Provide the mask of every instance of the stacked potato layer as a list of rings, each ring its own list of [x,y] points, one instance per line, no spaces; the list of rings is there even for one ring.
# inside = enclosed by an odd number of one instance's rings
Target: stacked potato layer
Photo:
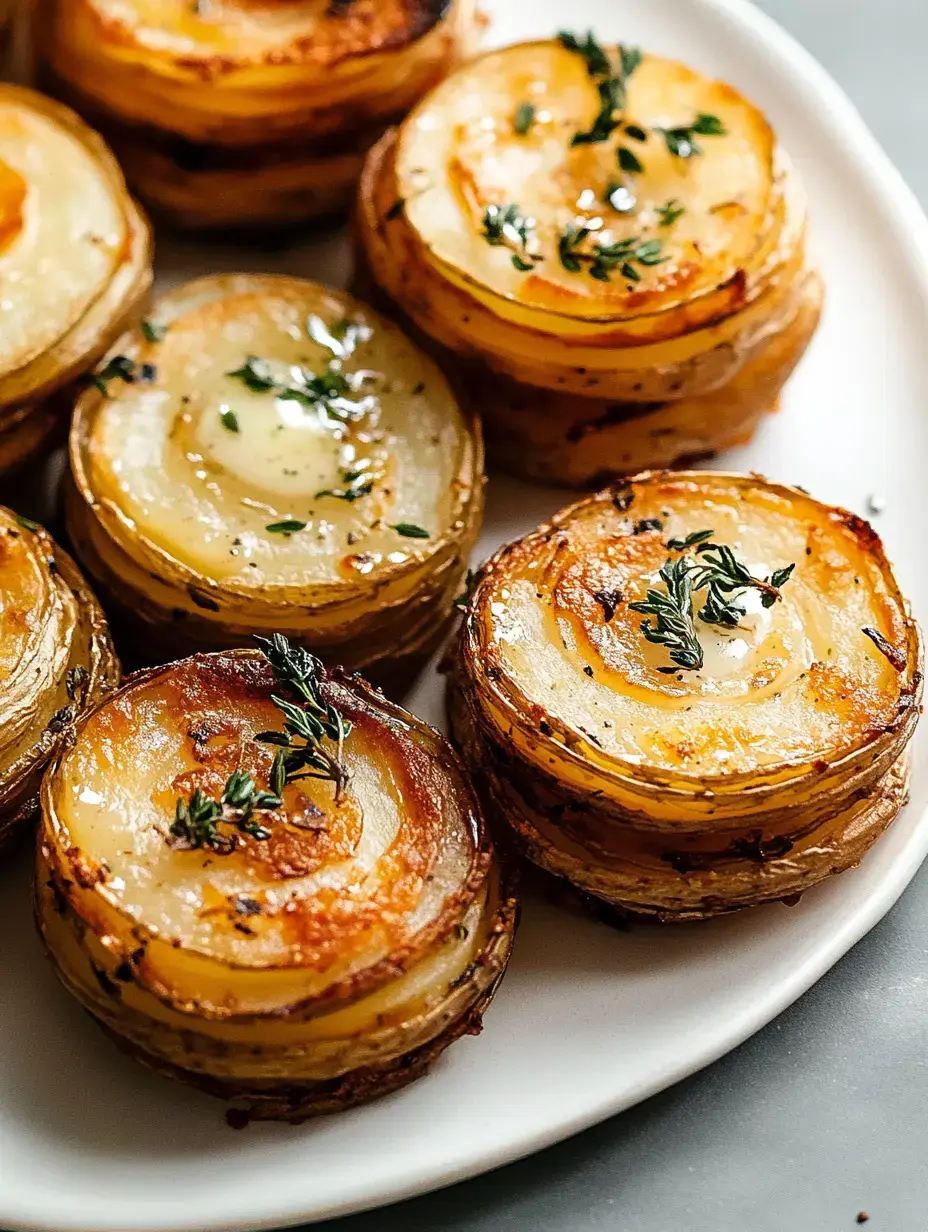
[[[118,681],[119,669],[102,610],[71,560],[43,529],[0,506],[0,575],[2,579],[2,636],[0,640],[0,690],[3,702],[0,730],[0,848],[13,838],[36,810],[41,775],[50,759],[69,739],[80,716]]]
[[[284,787],[278,810],[261,813],[263,830],[232,829],[226,847],[197,847],[174,839],[175,796],[192,802],[197,789],[213,797],[230,772],[246,773],[262,786],[271,780],[274,745],[255,743],[255,733],[283,728],[275,694],[285,690],[255,650],[198,657],[134,676],[83,725],[75,745],[56,761],[45,781],[38,879],[40,928],[63,981],[121,1047],[158,1071],[243,1102],[255,1116],[296,1119],[365,1101],[412,1081],[454,1038],[479,1029],[480,1017],[506,967],[515,923],[515,902],[500,880],[475,799],[451,750],[436,733],[355,678],[328,677],[323,696],[352,725],[341,753],[348,783],[340,795],[330,782],[304,778]]]
[[[583,55],[554,41],[518,45],[484,55],[435,89],[370,155],[361,183],[358,236],[361,270],[432,342],[468,397],[483,410],[490,456],[519,474],[573,486],[717,451],[748,439],[803,353],[818,321],[823,288],[807,260],[805,203],[790,163],[761,113],[732,89],[675,62],[646,55],[626,79],[593,72]],[[603,91],[619,82],[628,104],[603,111]],[[612,48],[613,70],[630,52]],[[681,138],[695,123],[709,135]]]
[[[186,285],[159,301],[144,328],[117,343],[125,375],[108,380],[106,393],[90,387],[78,404],[71,433],[72,482],[67,499],[68,528],[77,551],[127,640],[131,657],[152,663],[192,651],[247,645],[256,633],[280,632],[312,648],[324,659],[399,685],[422,664],[444,635],[480,525],[483,505],[482,443],[477,419],[459,409],[440,370],[392,325],[346,295],[295,278],[244,276],[214,276]]]
[[[898,812],[906,796],[906,748],[918,718],[922,681],[921,643],[874,531],[854,515],[820,505],[803,493],[747,476],[651,473],[572,506],[533,534],[501,550],[482,571],[454,659],[450,705],[453,731],[479,781],[490,816],[506,822],[517,847],[541,867],[620,909],[668,920],[700,918],[797,893],[855,864]],[[794,565],[778,592],[755,585],[728,591],[742,610],[735,623],[709,623],[705,589],[690,597],[700,666],[680,667],[664,625],[634,606],[669,594],[667,561],[683,564],[692,584],[707,559],[698,542],[723,543],[760,581]]]
[[[117,5],[111,0],[52,0],[41,19],[46,23],[39,45],[48,84],[106,134],[118,153],[131,185],[157,214],[179,225],[199,227],[250,227],[299,222],[344,210],[350,201],[366,150],[466,53],[479,30],[473,0],[452,0],[438,5],[421,0],[355,0],[349,5],[293,0],[259,7],[243,2],[215,4],[173,0],[155,6],[146,0]]]
[[[0,475],[16,470],[63,434],[74,382],[102,355],[118,332],[138,318],[151,283],[151,244],[148,226],[127,193],[120,170],[102,141],[69,110],[27,89],[0,84],[0,276],[3,286],[0,312]]]

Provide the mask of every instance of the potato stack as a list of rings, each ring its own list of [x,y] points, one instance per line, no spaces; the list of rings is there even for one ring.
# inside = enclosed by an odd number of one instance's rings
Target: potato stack
[[[0,477],[17,469],[64,435],[76,381],[94,365],[120,331],[139,319],[151,284],[151,239],[147,223],[129,196],[120,170],[104,143],[70,110],[28,89],[0,84],[0,436]]]
[[[40,526],[0,506],[0,574],[2,581],[0,656],[0,695],[2,699],[2,724],[0,728],[0,848],[17,836],[36,811],[41,776],[51,758],[71,738],[76,721],[118,681],[119,669],[103,612],[73,562]]]
[[[295,0],[257,6],[242,0],[166,0],[156,6],[141,0],[51,0],[42,11],[42,74],[49,88],[82,113],[113,143],[131,184],[154,213],[184,227],[235,228],[294,223],[346,210],[365,154],[373,142],[466,54],[480,29],[473,0],[354,0],[350,3]]]
[[[795,173],[762,113],[735,90],[679,63],[565,34],[558,40],[521,44],[485,54],[441,84],[371,152],[361,183],[358,235],[361,279],[371,277],[391,304],[419,327],[484,418],[490,459],[521,475],[571,486],[591,486],[608,477],[712,454],[749,439],[803,353],[818,322],[823,288],[806,255],[806,207]]]
[[[311,648],[326,661],[362,671],[376,682],[400,688],[441,643],[482,521],[483,457],[479,419],[461,410],[439,368],[393,325],[346,294],[300,279],[265,274],[203,277],[157,300],[142,328],[123,337],[77,405],[71,433],[71,470],[66,501],[67,525],[77,553],[125,637],[126,658],[149,663],[201,650],[250,645],[257,634],[279,631]]]
[[[699,919],[796,894],[856,864],[898,813],[906,795],[908,743],[918,720],[923,670],[921,641],[876,535],[860,518],[754,476],[684,472],[644,474],[566,509],[548,525],[501,550],[482,571],[459,641],[452,674],[451,715],[455,738],[471,765],[491,819],[506,825],[516,848],[548,872],[622,911],[669,921]]]
[[[134,676],[82,726],[76,741],[46,775],[37,887],[39,924],[49,953],[66,985],[123,1049],[160,1072],[243,1104],[254,1116],[292,1120],[365,1102],[418,1078],[460,1034],[474,1033],[508,962],[517,908],[493,857],[477,802],[451,749],[436,733],[356,678],[325,674],[315,659],[276,639],[264,655],[255,650],[200,656]],[[332,740],[306,718],[321,712]]]

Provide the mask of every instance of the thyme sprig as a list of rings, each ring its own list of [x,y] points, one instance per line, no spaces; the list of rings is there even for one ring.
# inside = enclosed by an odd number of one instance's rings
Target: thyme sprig
[[[229,777],[218,800],[207,796],[199,787],[193,791],[188,801],[178,797],[175,808],[175,818],[170,828],[170,845],[179,850],[207,848],[218,854],[230,854],[237,846],[235,831],[249,835],[257,840],[266,840],[272,832],[254,816],[278,808],[283,804],[280,795],[273,792],[259,790],[252,775],[238,767]],[[219,828],[223,824],[234,827],[231,832]]]
[[[696,140],[696,136],[725,136],[727,131],[719,117],[705,113],[699,113],[692,124],[670,128],[658,128],[657,130],[663,137],[668,151],[677,158],[686,159],[702,154],[702,149]]]
[[[649,642],[665,646],[675,667],[659,667],[659,671],[668,674],[682,668],[688,670],[699,670],[703,665],[703,650],[696,633],[693,611],[693,579],[690,561],[686,557],[680,556],[666,561],[659,574],[666,590],[648,589],[645,600],[629,603],[629,609],[654,618],[654,623],[647,619],[641,623],[641,631]]]
[[[794,569],[794,564],[776,570],[766,579],[755,578],[743,563],[739,561],[729,546],[705,541],[695,544],[699,562],[694,568],[693,589],[698,590],[706,589],[707,595],[699,617],[703,622],[729,628],[736,627],[747,611],[734,600],[736,596],[751,588],[761,591],[761,603],[764,608],[769,608],[780,599],[780,589],[789,579]]]
[[[642,279],[637,266],[654,266],[668,259],[662,255],[662,241],[658,239],[643,240],[639,237],[631,237],[606,245],[596,242],[589,248],[583,248],[584,243],[593,232],[587,227],[569,224],[558,240],[558,254],[562,265],[570,272],[580,272],[585,263],[591,277],[601,281],[609,282],[611,273],[617,269],[630,282],[636,283]]]
[[[258,637],[256,641],[271,667],[276,683],[288,691],[297,701],[275,694],[272,699],[284,717],[284,731],[265,731],[256,735],[255,740],[278,746],[270,777],[271,789],[281,793],[286,784],[306,778],[313,778],[334,782],[336,803],[340,800],[347,783],[347,773],[343,760],[343,743],[351,731],[351,723],[343,717],[333,704],[324,700],[321,690],[324,669],[320,661],[305,648],[293,645],[280,633],[269,639]],[[326,740],[335,744],[334,751],[327,745]]]
[[[505,205],[491,204],[485,208],[482,223],[482,235],[490,246],[505,246],[512,250],[511,260],[514,267],[522,273],[531,270],[535,262],[542,260],[542,255],[529,251],[528,245],[535,227],[535,218],[522,214],[518,205],[512,204]]]
[[[368,467],[355,468],[343,470],[341,477],[342,487],[322,490],[316,493],[316,498],[331,497],[351,503],[368,495],[373,491],[375,477]]]
[[[582,38],[563,30],[559,35],[560,42],[566,49],[582,56],[586,63],[588,73],[595,81],[599,99],[599,110],[588,129],[576,131],[571,140],[571,146],[600,143],[608,140],[613,133],[624,128],[626,135],[637,141],[644,142],[648,137],[647,132],[638,125],[626,123],[622,113],[626,110],[628,99],[627,85],[630,78],[642,61],[641,51],[634,47],[618,46],[618,65],[614,67],[610,55],[597,41],[591,30]],[[639,160],[627,146],[620,146],[617,150],[618,164],[622,170],[631,173],[640,173],[643,169]]]
[[[341,362],[364,337],[364,327],[347,321],[338,335],[339,325],[328,330],[319,317],[310,317],[307,327],[316,341],[332,350],[334,357],[324,372],[316,373],[302,365],[288,365],[285,378],[277,376],[268,360],[254,356],[248,356],[242,366],[226,374],[240,381],[253,393],[272,393],[277,397],[294,401],[313,409],[321,410],[329,417],[342,422],[353,422],[362,418],[370,409],[370,398],[353,398],[354,383],[341,369]]]
[[[640,629],[649,642],[667,645],[670,658],[677,667],[660,667],[659,672],[671,673],[679,668],[698,670],[703,666],[703,651],[695,630],[693,594],[706,591],[698,617],[701,622],[734,629],[747,612],[737,601],[737,597],[750,587],[760,591],[762,607],[769,608],[781,598],[780,591],[792,575],[795,563],[776,570],[766,579],[754,577],[729,546],[712,541],[714,529],[702,529],[668,541],[667,548],[680,554],[694,548],[694,556],[680,555],[668,558],[659,573],[667,591],[649,588],[645,600],[629,603],[629,609],[654,618],[654,622],[643,621]]]

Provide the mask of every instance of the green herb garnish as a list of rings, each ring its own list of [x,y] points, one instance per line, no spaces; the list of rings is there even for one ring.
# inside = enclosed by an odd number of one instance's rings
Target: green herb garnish
[[[374,476],[368,469],[354,469],[341,472],[343,487],[323,490],[316,493],[316,498],[331,497],[351,503],[371,493],[374,485]]]
[[[279,533],[288,537],[295,533],[304,530],[308,524],[304,521],[287,519],[267,525],[264,530],[273,533]]]
[[[684,207],[678,204],[675,199],[669,199],[662,205],[656,208],[656,212],[659,220],[658,225],[661,227],[667,227],[671,225],[681,216],[686,212]]]
[[[662,244],[659,239],[643,240],[639,237],[630,237],[606,246],[595,242],[591,250],[581,247],[592,233],[589,228],[570,224],[558,239],[558,254],[562,264],[569,272],[580,272],[585,262],[589,267],[588,274],[600,281],[610,281],[610,275],[616,269],[630,282],[639,282],[642,276],[636,266],[655,266],[667,259],[662,255]]]
[[[478,576],[472,569],[468,569],[464,581],[464,589],[460,595],[454,600],[454,606],[462,611],[467,609],[476,587]]]
[[[340,798],[347,782],[347,773],[343,763],[343,743],[351,731],[351,725],[331,702],[326,702],[322,695],[323,667],[320,661],[303,647],[292,645],[283,635],[275,634],[271,639],[255,638],[272,669],[275,681],[296,698],[295,702],[276,694],[271,698],[284,717],[284,730],[263,732],[256,735],[256,740],[278,746],[270,778],[271,786],[281,794],[286,784],[306,778],[327,780],[334,782],[336,803]],[[327,746],[326,740],[336,745],[334,752]]]
[[[647,620],[642,622],[641,631],[649,642],[665,646],[675,667],[657,669],[668,674],[678,669],[697,670],[703,666],[703,652],[696,633],[693,616],[692,575],[689,561],[684,556],[666,560],[659,574],[667,590],[648,589],[645,600],[633,602],[628,605],[631,610],[654,618],[654,622]]]
[[[164,339],[168,326],[146,319],[141,322],[141,331],[145,340],[151,343],[159,343]]]
[[[514,115],[513,126],[516,133],[521,136],[526,135],[530,129],[535,119],[536,109],[531,103],[523,102],[518,106]]]
[[[403,522],[396,524],[391,524],[389,527],[402,536],[417,539],[428,539],[431,537],[429,532],[421,527],[410,523]]]
[[[118,355],[111,358],[102,369],[92,375],[89,380],[105,397],[109,396],[108,382],[116,379],[120,379],[130,384],[135,380],[137,368],[136,362],[128,356]]]
[[[521,272],[533,269],[533,263],[542,259],[540,255],[529,252],[527,246],[535,225],[535,219],[521,214],[518,205],[510,204],[505,206],[493,204],[486,207],[482,222],[482,235],[491,246],[505,246],[513,250],[511,260],[514,267]]]
[[[658,131],[663,135],[668,151],[674,156],[685,159],[702,154],[702,150],[696,140],[696,136],[725,136],[727,131],[719,118],[711,114],[699,113],[692,125],[675,127],[670,129],[659,128]]]
[[[682,552],[695,547],[695,558],[681,555],[667,560],[659,573],[667,592],[649,589],[645,600],[628,604],[630,609],[655,618],[655,623],[644,621],[641,628],[648,641],[666,645],[676,667],[658,668],[661,672],[671,673],[678,669],[697,670],[703,665],[703,652],[696,633],[694,620],[693,595],[701,590],[706,592],[698,617],[702,622],[728,628],[736,627],[746,612],[737,602],[737,596],[750,587],[761,591],[761,604],[767,609],[780,599],[780,589],[792,575],[794,564],[775,570],[767,580],[754,577],[727,545],[710,542],[715,532],[710,529],[703,529],[670,540],[667,545],[671,551]]]
[[[178,850],[207,848],[218,854],[228,854],[237,848],[236,835],[219,829],[222,823],[231,825],[238,831],[259,840],[267,840],[271,832],[253,815],[281,807],[282,800],[278,794],[258,789],[251,774],[238,768],[229,776],[219,800],[211,799],[197,787],[186,802],[181,797],[176,800],[175,819],[170,828],[170,844]]]
[[[224,428],[233,433],[239,433],[240,429],[237,417],[234,411],[230,409],[226,409],[220,413],[220,420]]]
[[[564,48],[582,56],[586,62],[588,73],[592,77],[610,74],[612,66],[608,55],[602,46],[597,41],[593,33],[590,29],[582,40],[576,35],[568,31],[560,31],[558,37],[561,44]]]
[[[359,420],[369,410],[365,400],[356,400],[348,397],[353,391],[351,380],[332,362],[324,373],[317,374],[301,366],[293,365],[286,369],[288,380],[281,380],[274,376],[269,361],[250,355],[241,367],[228,373],[229,377],[239,380],[251,391],[257,393],[269,392],[280,398],[292,400],[310,408],[323,411],[328,415],[342,422]]]
[[[15,518],[17,525],[24,529],[34,532],[39,532],[43,529],[38,523],[20,514],[16,514]]]

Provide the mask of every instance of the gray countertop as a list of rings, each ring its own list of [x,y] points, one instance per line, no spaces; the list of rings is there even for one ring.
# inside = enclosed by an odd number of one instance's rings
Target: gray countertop
[[[862,1210],[869,1214],[867,1232],[925,1232],[928,1220],[928,865],[889,916],[800,1001],[742,1047],[704,1072],[643,1104],[557,1147],[474,1181],[381,1211],[316,1226],[327,1232],[696,1232],[850,1232]],[[760,5],[811,50],[842,84],[921,199],[928,206],[928,55],[928,0],[762,0]]]

